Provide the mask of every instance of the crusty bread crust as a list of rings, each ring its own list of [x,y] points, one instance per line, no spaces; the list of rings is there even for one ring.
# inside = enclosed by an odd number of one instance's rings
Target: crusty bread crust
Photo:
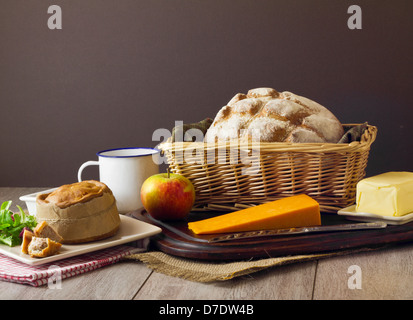
[[[249,90],[247,94],[237,93],[217,114],[205,137],[205,142],[229,141],[235,139],[247,139],[253,141],[269,142],[316,143],[337,143],[344,133],[342,125],[335,115],[323,106],[307,98],[299,96],[287,91],[281,93],[271,88],[258,88]]]

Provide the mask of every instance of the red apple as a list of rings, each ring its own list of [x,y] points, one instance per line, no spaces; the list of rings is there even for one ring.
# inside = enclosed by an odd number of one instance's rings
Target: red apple
[[[154,175],[146,179],[141,188],[141,200],[144,207],[149,214],[154,218],[158,220],[177,220],[185,218],[189,213],[195,201],[195,190],[193,184],[185,177],[181,175],[168,172]]]

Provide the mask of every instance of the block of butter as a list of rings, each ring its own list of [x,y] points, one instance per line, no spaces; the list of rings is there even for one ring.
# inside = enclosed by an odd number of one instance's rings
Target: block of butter
[[[356,211],[376,214],[384,216],[390,216],[399,217],[407,214],[413,212],[413,172],[388,172],[361,180],[357,185],[356,198]]]

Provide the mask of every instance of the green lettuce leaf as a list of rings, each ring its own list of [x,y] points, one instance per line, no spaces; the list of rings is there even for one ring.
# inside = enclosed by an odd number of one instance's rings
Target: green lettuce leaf
[[[21,207],[17,205],[18,210],[19,208],[19,213],[13,213],[10,209],[12,201],[4,201],[0,207],[0,242],[9,246],[13,246],[20,245],[22,241],[20,235],[23,229],[26,228],[32,230],[37,224],[35,217],[27,214],[24,211]]]

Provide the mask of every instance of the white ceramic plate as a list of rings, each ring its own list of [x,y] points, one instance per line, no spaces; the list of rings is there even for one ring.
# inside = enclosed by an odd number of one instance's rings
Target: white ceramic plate
[[[67,244],[63,244],[58,254],[49,257],[41,258],[33,258],[28,255],[21,252],[21,247],[19,246],[10,247],[6,245],[0,245],[0,253],[15,259],[29,265],[39,265],[60,260],[71,257],[123,244],[148,237],[160,233],[162,230],[158,227],[124,215],[120,215],[121,223],[117,234],[109,238],[88,243],[71,245]]]
[[[413,212],[400,217],[387,216],[383,216],[375,214],[370,213],[358,212],[355,209],[356,205],[353,205],[342,209],[337,212],[338,214],[344,216],[348,219],[351,220],[367,222],[374,221],[383,221],[391,225],[399,225],[407,223],[413,221]]]

